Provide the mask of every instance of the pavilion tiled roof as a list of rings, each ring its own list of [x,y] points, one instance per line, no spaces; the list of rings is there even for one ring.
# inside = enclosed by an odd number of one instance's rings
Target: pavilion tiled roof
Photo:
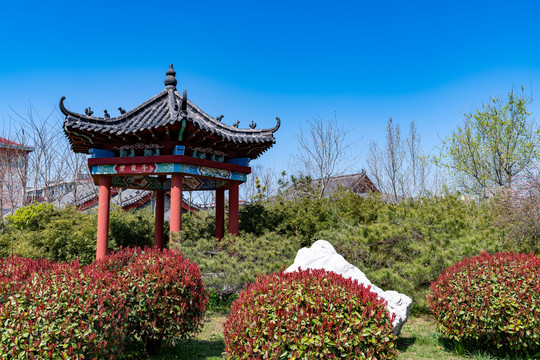
[[[165,89],[147,101],[127,112],[119,107],[121,114],[116,117],[98,117],[92,116],[90,109],[86,109],[86,114],[79,114],[66,109],[64,105],[64,96],[60,101],[60,110],[65,116],[64,129],[72,145],[73,151],[87,153],[90,148],[111,143],[139,143],[182,142],[192,143],[199,147],[210,147],[223,150],[232,154],[231,156],[256,158],[275,143],[274,132],[278,130],[280,122],[278,117],[276,126],[270,129],[255,129],[256,124],[252,123],[249,129],[240,129],[221,122],[221,117],[215,118],[207,114],[188,99],[186,91],[181,94],[176,90],[176,82],[175,73],[171,65],[166,74]]]

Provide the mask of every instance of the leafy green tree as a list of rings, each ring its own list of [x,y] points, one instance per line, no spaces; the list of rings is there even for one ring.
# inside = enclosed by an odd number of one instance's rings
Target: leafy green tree
[[[486,197],[489,191],[502,186],[507,186],[512,183],[512,179],[530,166],[538,156],[538,147],[540,140],[540,131],[527,107],[533,100],[526,95],[523,86],[520,93],[511,90],[505,98],[495,97],[478,109],[466,114],[463,125],[459,127],[444,141],[441,162],[456,178],[460,187],[467,192]]]

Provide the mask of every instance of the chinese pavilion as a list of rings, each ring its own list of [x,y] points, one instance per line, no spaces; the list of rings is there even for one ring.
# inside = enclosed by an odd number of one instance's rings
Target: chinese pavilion
[[[249,161],[257,158],[275,143],[274,133],[280,127],[280,119],[276,117],[277,125],[270,129],[256,129],[256,124],[252,122],[249,129],[240,129],[238,120],[232,127],[222,122],[223,115],[213,118],[189,101],[185,89],[181,95],[177,90],[176,74],[171,64],[166,73],[165,89],[150,99],[129,111],[119,108],[120,115],[112,118],[106,109],[103,117],[94,117],[91,108],[87,108],[84,115],[67,110],[64,105],[65,96],[60,101],[59,108],[65,116],[64,129],[74,152],[91,154],[88,163],[95,184],[99,186],[97,246],[96,259],[103,258],[107,253],[111,187],[151,190],[155,192],[156,201],[155,212],[155,246],[163,247],[164,205],[164,192],[171,191],[170,233],[179,232],[181,228],[182,191],[215,191],[216,207],[215,233],[218,240],[224,236],[225,189],[229,191],[229,212],[228,233],[238,235],[239,184],[245,182],[251,171]]]

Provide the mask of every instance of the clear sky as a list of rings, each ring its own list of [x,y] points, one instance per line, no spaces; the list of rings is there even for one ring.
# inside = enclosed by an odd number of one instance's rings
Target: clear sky
[[[115,117],[119,105],[129,110],[161,91],[168,64],[174,63],[179,91],[186,89],[191,100],[211,115],[225,114],[224,123],[233,124],[237,119],[244,128],[253,120],[261,127],[273,127],[276,115],[282,119],[282,127],[276,134],[277,144],[256,163],[285,170],[289,156],[295,149],[295,135],[301,122],[319,116],[333,116],[353,127],[348,140],[357,142],[355,150],[362,167],[371,138],[382,144],[387,120],[390,116],[405,129],[414,120],[422,138],[424,150],[430,151],[463,120],[463,114],[495,95],[504,95],[513,87],[524,85],[534,96],[540,86],[540,2],[534,1],[271,1],[215,1],[135,1],[0,2],[0,119],[6,127],[14,111],[25,113],[30,100],[41,114],[47,114],[56,108],[60,96],[67,96],[66,107],[81,114],[88,105],[99,115],[106,109]],[[537,99],[530,109],[540,115],[540,103]]]

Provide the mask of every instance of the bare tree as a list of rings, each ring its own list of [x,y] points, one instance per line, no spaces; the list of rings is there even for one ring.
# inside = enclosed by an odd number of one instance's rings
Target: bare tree
[[[63,120],[56,108],[43,117],[31,103],[25,116],[12,109],[15,116],[11,121],[17,128],[12,131],[12,138],[19,143],[31,146],[34,150],[29,154],[27,174],[28,182],[31,189],[29,198],[30,202],[37,201],[43,201],[49,203],[60,202],[63,195],[69,191],[73,191],[71,201],[75,205],[79,199],[79,180],[88,173],[85,162],[86,156],[82,154],[76,154],[71,150],[69,142],[62,132],[62,124]]]
[[[267,199],[276,193],[277,189],[275,187],[274,175],[272,169],[266,168],[259,164],[252,167],[252,172],[248,177],[246,182],[241,185],[240,190],[240,199],[247,203]]]
[[[405,180],[403,170],[406,153],[404,144],[402,143],[399,125],[394,125],[391,117],[388,121],[386,131],[386,141],[384,149],[380,149],[373,140],[370,145],[370,151],[367,162],[369,171],[373,176],[379,190],[383,193],[392,195],[396,200],[405,196]]]
[[[323,117],[317,117],[310,121],[306,121],[305,128],[301,127],[300,132],[296,137],[298,142],[297,149],[294,158],[294,162],[297,168],[297,172],[303,175],[307,175],[319,181],[318,197],[322,198],[331,177],[342,174],[349,168],[355,166],[356,162],[352,156],[348,156],[352,149],[353,143],[347,141],[347,135],[351,129],[338,121],[336,115],[335,117],[328,120]]]
[[[421,138],[416,129],[414,122],[411,122],[406,138],[402,139],[399,125],[393,123],[392,117],[387,123],[385,147],[381,149],[376,142],[371,141],[367,162],[368,169],[377,187],[381,192],[392,196],[395,202],[405,198],[425,196],[428,192],[437,193],[440,186],[440,178],[437,172],[433,171],[421,147]]]
[[[215,204],[215,192],[213,191],[193,191],[193,196],[191,200],[195,203],[203,206],[203,207]]]
[[[411,121],[408,135],[406,139],[407,164],[411,178],[409,179],[410,183],[410,189],[413,194],[418,193],[422,194],[423,192],[422,180],[423,180],[421,168],[423,167],[418,152],[420,145],[421,140],[420,136],[417,132],[413,121],[412,123]]]
[[[401,134],[399,125],[393,125],[392,118],[390,118],[387,126],[386,143],[385,160],[382,165],[385,176],[390,180],[390,188],[395,198],[404,197],[405,193],[404,187],[403,164],[405,155],[404,152],[404,148],[401,139]]]

